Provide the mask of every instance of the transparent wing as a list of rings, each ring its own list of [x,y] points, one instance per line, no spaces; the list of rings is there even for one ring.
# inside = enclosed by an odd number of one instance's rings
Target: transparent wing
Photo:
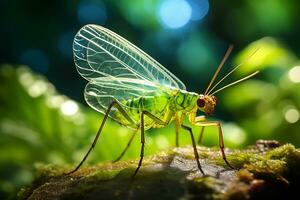
[[[96,25],[87,25],[79,30],[74,39],[73,47],[75,64],[79,73],[85,78],[90,81],[96,80],[99,81],[104,78],[114,81],[119,81],[119,83],[132,81],[136,83],[145,83],[149,85],[154,84],[160,87],[176,88],[185,90],[186,88],[184,84],[175,76],[151,57],[122,37],[107,29]]]
[[[153,84],[142,84],[141,81],[137,82],[132,81],[128,82],[121,82],[118,80],[112,80],[107,78],[103,78],[100,80],[93,80],[88,83],[85,89],[85,99],[89,105],[94,109],[104,114],[107,110],[108,106],[110,105],[113,100],[117,100],[121,104],[122,104],[124,109],[139,109],[137,108],[132,108],[126,104],[129,100],[143,96],[152,96],[159,95],[160,92],[164,91],[164,87],[160,90]],[[112,108],[112,110],[109,114],[110,117],[118,121],[118,119],[115,119],[113,114],[116,110],[116,108]],[[140,86],[143,85],[143,87]]]

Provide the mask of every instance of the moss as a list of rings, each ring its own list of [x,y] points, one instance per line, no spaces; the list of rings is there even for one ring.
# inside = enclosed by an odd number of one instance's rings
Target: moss
[[[265,145],[257,144],[243,150],[226,150],[228,160],[236,169],[232,170],[225,164],[218,149],[214,148],[197,147],[201,157],[202,170],[207,174],[204,176],[200,173],[195,162],[192,147],[173,148],[168,151],[151,156],[145,158],[143,165],[133,182],[131,178],[138,161],[123,161],[115,163],[104,163],[93,166],[85,166],[75,173],[69,176],[64,176],[60,174],[71,169],[68,167],[41,165],[37,165],[37,177],[32,186],[26,189],[22,189],[19,194],[20,199],[99,199],[100,196],[104,199],[141,199],[145,200],[150,199],[250,199],[287,197],[297,190],[298,180],[300,176],[297,170],[300,165],[300,151],[290,144],[279,146]]]

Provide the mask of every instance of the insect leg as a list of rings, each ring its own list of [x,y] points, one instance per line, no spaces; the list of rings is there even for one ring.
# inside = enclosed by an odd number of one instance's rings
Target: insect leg
[[[201,130],[198,140],[197,144],[198,143],[199,146],[202,141],[205,127],[203,126],[202,126]],[[196,123],[200,122],[204,122],[206,119],[204,115],[200,116],[197,116],[195,119],[195,121]]]
[[[224,144],[222,130],[220,122],[216,121],[217,122],[202,122],[196,123],[196,125],[204,127],[207,126],[216,126],[218,127],[219,137],[219,145],[222,155],[222,157],[225,162],[230,168],[234,169],[227,160],[226,155],[224,151]]]
[[[197,142],[199,146],[201,144],[203,137],[205,127],[203,126],[201,129],[200,136],[199,134],[198,142]]]
[[[117,101],[113,101],[109,106],[105,114],[101,124],[93,141],[93,142],[88,151],[84,157],[74,170],[71,171],[67,173],[64,174],[67,175],[74,173],[75,172],[76,172],[85,161],[87,158],[89,154],[95,146],[101,133],[105,123],[113,106],[115,106],[125,117],[129,122],[134,123],[134,122],[128,115],[125,111],[119,104]]]
[[[141,145],[140,159],[138,165],[138,166],[135,171],[132,177],[133,180],[134,178],[138,172],[138,171],[142,164],[142,162],[144,155],[144,146],[145,142],[144,131],[144,113],[145,115],[144,110],[141,115],[141,126],[140,124],[141,130],[141,141],[142,147]]]
[[[151,113],[147,111],[144,111],[142,112],[156,122],[162,125],[168,125],[168,123],[163,121]]]
[[[176,134],[176,138],[175,143],[177,148],[179,145],[179,136],[180,124],[183,124],[184,119],[185,115],[181,113],[180,112],[180,116],[177,112],[175,115],[175,122]]]
[[[137,169],[135,171],[134,175],[131,177],[133,178],[135,177],[142,164],[142,162],[144,155],[144,146],[145,142],[144,131],[144,116],[146,115],[152,119],[153,120],[162,125],[166,125],[169,124],[165,122],[160,119],[154,115],[147,111],[142,111],[141,116],[141,126],[140,124],[141,130],[141,143],[142,145],[141,150],[139,163]]]
[[[175,116],[175,131],[176,135],[175,142],[176,147],[179,147],[179,122],[178,113],[176,113]]]
[[[201,167],[199,160],[199,155],[197,150],[195,141],[192,131],[191,127],[189,127],[185,125],[182,124],[181,127],[186,130],[190,132],[190,134],[191,138],[194,151],[195,158],[199,169],[203,175],[205,175]]]
[[[120,160],[124,155],[128,149],[131,144],[131,143],[133,140],[136,134],[139,129],[138,127],[133,133],[128,143],[127,142],[127,146],[125,148],[119,156],[120,157],[116,157],[118,158],[113,161],[114,162],[116,162]]]

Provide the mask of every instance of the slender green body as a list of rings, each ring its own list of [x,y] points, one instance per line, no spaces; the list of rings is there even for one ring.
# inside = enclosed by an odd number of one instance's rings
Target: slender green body
[[[159,91],[155,95],[147,96],[140,96],[142,97],[128,99],[127,101],[122,102],[124,108],[127,113],[133,120],[136,123],[134,124],[129,123],[127,119],[122,115],[119,110],[115,110],[113,114],[112,113],[112,118],[117,121],[123,125],[128,126],[133,128],[137,128],[140,124],[141,120],[141,115],[142,111],[147,111],[167,124],[169,124],[175,118],[175,114],[178,113],[185,114],[191,112],[194,108],[198,108],[196,103],[199,96],[199,94],[185,91],[183,90],[170,90],[165,92]],[[159,128],[165,126],[161,124],[147,116],[145,118],[145,129],[155,128]]]
[[[219,122],[206,122],[203,116],[195,117],[198,110],[210,115],[214,110],[217,100],[214,94],[230,86],[247,79],[256,74],[257,72],[225,86],[213,92],[214,88],[239,67],[236,67],[211,88],[212,85],[233,47],[229,48],[211,81],[204,94],[200,95],[196,93],[186,91],[186,86],[174,75],[155,60],[131,43],[115,33],[103,27],[95,25],[86,25],[79,30],[74,39],[73,46],[74,60],[78,73],[88,81],[84,93],[86,102],[94,109],[104,114],[104,118],[96,135],[93,143],[85,156],[76,168],[67,174],[70,174],[78,170],[96,144],[108,116],[123,125],[137,130],[141,129],[141,150],[139,163],[133,176],[134,178],[142,164],[144,153],[145,140],[144,131],[151,128],[159,128],[167,125],[176,118],[176,145],[178,145],[178,139],[179,127],[181,127],[190,133],[197,165],[202,174],[204,174],[199,161],[199,156],[193,134],[192,129],[184,124],[184,117],[188,116],[190,122],[195,125],[203,127],[199,142],[201,141],[204,126],[218,126],[219,134],[219,142],[223,158],[228,166],[233,167],[227,162],[224,150],[224,146],[221,127]],[[117,160],[123,156],[132,141],[135,134],[134,133],[125,149]]]

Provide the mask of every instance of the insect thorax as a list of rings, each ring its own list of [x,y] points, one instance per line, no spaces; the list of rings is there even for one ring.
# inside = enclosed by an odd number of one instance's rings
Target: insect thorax
[[[199,96],[199,94],[192,92],[188,92],[183,90],[179,90],[176,95],[174,99],[174,106],[177,111],[188,112],[189,112],[194,109],[197,108],[197,104],[196,103]]]

